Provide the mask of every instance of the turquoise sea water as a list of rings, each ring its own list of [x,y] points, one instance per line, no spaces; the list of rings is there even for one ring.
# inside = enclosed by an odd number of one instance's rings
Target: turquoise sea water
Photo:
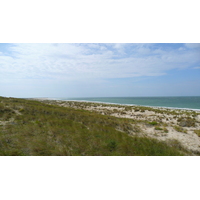
[[[96,102],[113,103],[119,104],[138,105],[148,106],[165,107],[177,108],[192,109],[196,109],[200,110],[200,96],[192,96],[188,97],[111,97],[85,98],[62,98],[62,100],[67,100],[86,101]]]

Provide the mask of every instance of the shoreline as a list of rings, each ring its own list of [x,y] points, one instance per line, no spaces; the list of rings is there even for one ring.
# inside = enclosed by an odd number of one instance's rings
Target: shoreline
[[[107,104],[119,105],[124,106],[136,106],[145,107],[156,108],[160,109],[164,108],[162,109],[178,110],[186,110],[191,111],[189,110],[194,111],[200,112],[200,109],[185,108],[173,107],[156,106],[145,105],[133,104],[125,104],[115,103],[107,102],[93,101],[77,100],[60,100],[63,101],[71,101],[84,102],[91,103],[89,102],[96,103],[102,104],[100,103]]]
[[[35,100],[42,100],[40,101],[47,100],[54,101],[75,102],[91,103],[104,104],[112,105],[129,106],[144,107],[151,108],[162,109],[177,110],[181,110],[192,111],[199,112],[200,114],[200,109],[186,108],[173,107],[157,106],[144,105],[134,104],[125,104],[117,103],[107,102],[95,101],[79,100],[65,100],[53,98],[30,98],[28,99]]]

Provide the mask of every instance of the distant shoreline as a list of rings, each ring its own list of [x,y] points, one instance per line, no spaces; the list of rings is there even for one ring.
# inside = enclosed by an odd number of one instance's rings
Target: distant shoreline
[[[74,102],[72,101],[77,102],[83,102],[90,103],[105,104],[112,105],[129,106],[137,106],[151,108],[161,109],[178,110],[182,110],[191,111],[189,110],[193,111],[200,112],[200,109],[186,108],[173,107],[159,106],[142,105],[138,104],[126,104],[118,103],[106,102],[96,101],[80,100],[64,100],[53,98],[30,98],[28,99],[35,100],[39,100],[43,101],[46,100],[55,101],[59,101],[63,102],[61,101],[67,102],[65,101]]]
[[[118,105],[125,106],[134,106],[147,107],[154,108],[163,109],[161,108],[165,109],[178,110],[189,110],[196,111],[200,112],[200,109],[184,108],[173,107],[157,106],[144,105],[134,104],[125,104],[115,103],[107,102],[93,101],[77,100],[62,100],[65,101],[70,101],[85,102],[99,103],[108,104]]]

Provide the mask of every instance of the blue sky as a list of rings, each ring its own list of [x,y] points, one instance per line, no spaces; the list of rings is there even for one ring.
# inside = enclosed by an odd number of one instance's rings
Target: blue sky
[[[2,43],[0,46],[0,96],[25,97],[80,97],[143,96],[200,96],[200,43],[193,44],[165,43],[164,44],[158,43],[153,44],[151,43],[106,43],[61,43],[57,44],[43,43],[22,43],[10,44]]]

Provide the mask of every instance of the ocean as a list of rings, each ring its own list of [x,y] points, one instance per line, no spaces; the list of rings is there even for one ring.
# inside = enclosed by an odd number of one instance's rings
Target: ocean
[[[174,108],[185,109],[189,109],[200,110],[200,96],[189,96],[185,97],[98,97],[90,98],[59,98],[62,100],[67,100],[86,101],[97,102],[110,103],[128,105],[137,105],[146,106],[161,107]]]

